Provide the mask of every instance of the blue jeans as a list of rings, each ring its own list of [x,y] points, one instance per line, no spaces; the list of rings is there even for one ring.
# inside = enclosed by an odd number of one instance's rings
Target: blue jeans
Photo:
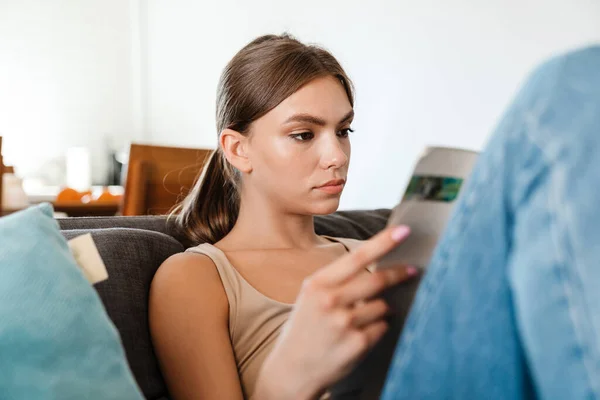
[[[532,75],[504,117],[478,162],[418,291],[391,364],[382,398],[386,400],[401,399],[600,399],[600,47],[592,47],[553,59],[542,66]]]

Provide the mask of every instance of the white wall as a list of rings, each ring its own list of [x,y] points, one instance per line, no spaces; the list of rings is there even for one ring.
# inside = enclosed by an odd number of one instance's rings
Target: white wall
[[[554,53],[600,39],[600,3],[594,0],[490,0],[483,2],[468,0],[424,0],[420,1],[372,0],[368,2],[356,0],[306,0],[302,2],[225,0],[207,2],[191,0],[143,0],[145,20],[146,94],[147,105],[144,122],[148,128],[151,141],[158,143],[215,147],[214,106],[216,85],[222,68],[238,49],[258,34],[288,31],[304,41],[317,42],[329,48],[343,64],[357,87],[356,120],[353,141],[353,157],[348,186],[342,200],[342,208],[390,207],[396,203],[417,155],[425,144],[438,144],[480,149],[507,103],[528,71],[541,60]]]
[[[238,49],[259,34],[288,31],[305,41],[319,43],[330,49],[341,61],[357,86],[356,121],[349,183],[342,199],[342,208],[391,207],[398,199],[417,154],[426,143],[481,148],[501,112],[528,71],[541,60],[554,53],[600,39],[600,3],[595,0],[493,0],[478,2],[471,0],[423,0],[418,2],[390,0],[306,0],[302,2],[255,0],[198,1],[194,0],[0,0],[0,135],[4,136],[5,155],[22,175],[56,178],[61,171],[63,153],[68,146],[85,145],[92,149],[94,179],[104,179],[107,145],[121,146],[133,140],[164,144],[215,147],[214,106],[216,86],[222,68]]]
[[[64,166],[63,157],[66,147],[78,145],[89,146],[92,152],[94,180],[103,180],[106,160],[105,147],[109,141],[119,146],[139,134],[136,130],[136,64],[132,57],[132,16],[129,2],[122,0],[83,1],[71,0],[0,0],[0,135],[4,137],[4,152],[8,162],[16,165],[19,173],[26,176],[40,176],[51,181],[59,179]]]

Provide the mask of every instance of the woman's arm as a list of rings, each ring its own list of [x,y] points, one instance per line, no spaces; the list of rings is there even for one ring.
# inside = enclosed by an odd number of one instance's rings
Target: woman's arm
[[[155,276],[151,286],[149,308],[150,327],[154,346],[171,395],[177,400],[200,399],[243,399],[243,395],[228,331],[228,301],[218,273],[213,263],[208,257],[199,254],[181,253],[171,257],[162,264]]]

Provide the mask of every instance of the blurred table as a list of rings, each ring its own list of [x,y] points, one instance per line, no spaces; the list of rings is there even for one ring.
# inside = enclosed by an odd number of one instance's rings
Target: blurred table
[[[99,216],[113,216],[117,214],[119,210],[121,201],[115,202],[88,203],[74,202],[70,202],[52,203],[55,212],[61,212],[66,214],[70,217]]]
[[[57,216],[64,217],[64,216],[71,217],[107,216],[114,216],[120,211],[120,202],[92,203],[85,204],[81,203],[64,203],[51,203]],[[0,210],[0,216],[8,215],[23,210],[21,209],[17,209],[8,208]]]
[[[121,199],[116,199],[113,201],[106,201],[98,202],[92,201],[87,203],[83,203],[78,201],[70,201],[56,202],[55,200],[62,187],[57,186],[31,186],[25,185],[24,188],[30,204],[36,204],[44,202],[48,202],[52,204],[56,213],[63,213],[70,217],[97,216],[113,216],[117,214],[121,206]],[[122,186],[109,186],[108,189],[111,193],[118,195],[122,195],[124,190]],[[98,192],[102,192],[106,187],[100,186],[94,186],[90,189],[93,193]]]

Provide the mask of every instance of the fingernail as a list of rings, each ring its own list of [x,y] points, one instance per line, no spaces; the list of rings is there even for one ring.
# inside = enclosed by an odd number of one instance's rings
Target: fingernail
[[[413,266],[408,266],[405,271],[408,276],[413,276],[417,274],[418,272],[417,268],[416,268]]]
[[[406,238],[409,234],[411,229],[407,226],[405,225],[401,225],[396,227],[392,230],[391,236],[394,241],[399,242]]]

